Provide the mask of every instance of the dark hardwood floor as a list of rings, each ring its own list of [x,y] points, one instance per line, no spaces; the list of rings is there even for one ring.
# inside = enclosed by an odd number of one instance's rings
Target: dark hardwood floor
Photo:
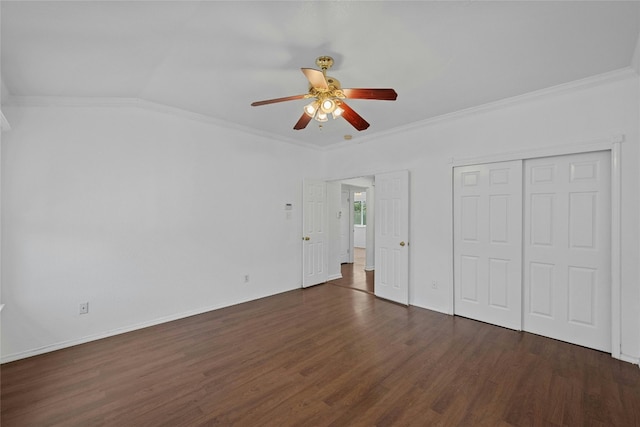
[[[46,354],[2,365],[2,426],[194,426],[205,425],[280,426],[448,426],[457,425],[480,426],[563,426],[640,426],[640,370],[638,366],[612,359],[608,354],[533,335],[413,307],[406,308],[351,289],[326,284],[302,289]]]
[[[354,263],[350,264],[341,264],[341,270],[342,278],[333,280],[327,283],[335,285],[363,291],[374,295],[374,271],[365,271],[366,259],[366,250],[363,248],[354,248]]]

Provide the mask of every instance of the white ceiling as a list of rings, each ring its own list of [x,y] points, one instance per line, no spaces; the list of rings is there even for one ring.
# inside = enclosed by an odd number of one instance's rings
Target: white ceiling
[[[17,2],[1,1],[1,69],[4,88],[13,96],[74,97],[104,102],[104,98],[139,99],[203,115],[234,126],[297,143],[328,146],[343,142],[343,135],[352,134],[355,141],[441,115],[630,66],[640,31],[640,1],[551,1],[525,2],[446,1],[440,2],[392,1],[317,1],[313,2],[181,1],[75,1]],[[251,108],[252,101],[306,93],[308,83],[299,68],[314,67],[317,55],[332,55],[336,63],[328,74],[339,79],[344,87],[393,87],[398,93],[397,101],[350,100],[349,105],[371,123],[371,128],[359,133],[343,119],[328,121],[321,130],[314,121],[303,131],[292,130],[307,102],[300,100]]]

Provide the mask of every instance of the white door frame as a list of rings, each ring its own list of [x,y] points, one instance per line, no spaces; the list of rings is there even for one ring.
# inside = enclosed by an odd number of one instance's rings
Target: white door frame
[[[454,167],[514,160],[524,160],[534,158],[584,153],[598,151],[611,151],[611,304],[611,321],[612,357],[621,359],[621,201],[621,145],[624,141],[624,135],[619,134],[606,138],[602,138],[566,145],[551,146],[538,149],[471,158],[461,159],[451,159],[450,165],[449,194],[449,226],[451,238],[449,242],[450,263],[449,304],[448,314],[454,314],[453,249],[454,242],[453,235],[453,181]]]
[[[348,230],[347,234],[348,238],[347,247],[347,263],[354,263],[353,252],[354,252],[353,247],[354,240],[353,231],[353,223],[354,219],[352,214],[353,210],[352,191],[349,185],[345,184],[341,184],[341,203],[342,201],[342,195],[345,191],[348,195],[348,200],[346,210],[342,208],[342,202],[341,205],[341,221],[346,221]],[[342,240],[341,243],[342,246]]]
[[[316,179],[326,182],[332,182],[347,181],[363,177],[374,177],[378,174],[398,171],[395,169],[390,171],[384,170],[365,172],[345,177],[328,177]],[[375,227],[375,216],[374,211],[375,203],[375,179],[373,185],[374,191],[374,195],[368,208],[372,210],[368,214],[367,220],[372,229]],[[348,184],[342,184],[350,187],[350,214],[351,218],[350,223],[351,229],[353,232],[353,187],[359,187]],[[367,239],[367,250],[375,251],[375,238]],[[369,269],[366,271],[375,271],[375,259],[373,259],[372,265],[365,265]],[[353,262],[353,234],[351,231],[351,257],[350,261]],[[301,214],[304,215],[304,205]],[[372,253],[371,258],[375,258]],[[411,197],[411,192],[408,196]]]
[[[332,179],[324,179],[325,182],[340,182],[343,188],[346,188],[349,193],[349,225],[350,229],[349,236],[350,241],[349,244],[350,250],[349,259],[349,263],[354,263],[354,217],[353,213],[354,197],[354,193],[363,191],[367,191],[367,205],[369,210],[367,214],[367,220],[373,229],[375,222],[374,214],[372,212],[375,205],[375,201],[373,197],[370,197],[370,192],[373,187],[368,187],[346,183],[342,182],[357,179],[363,177],[374,177],[376,174],[364,174],[353,177]],[[367,255],[371,251],[375,250],[374,240],[367,237],[366,242],[367,246],[366,251]],[[372,272],[374,269],[375,263],[370,269]],[[368,255],[366,259],[370,259]]]

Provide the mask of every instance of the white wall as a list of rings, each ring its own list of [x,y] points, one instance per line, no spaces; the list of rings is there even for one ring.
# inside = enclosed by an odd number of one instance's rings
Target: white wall
[[[354,228],[354,247],[359,248],[365,248],[367,247],[366,242],[366,232],[367,228],[365,224],[365,226],[361,226],[355,225]]]
[[[520,102],[504,103],[497,107],[479,110],[476,114],[460,115],[447,120],[436,121],[330,152],[327,156],[328,178],[350,175],[369,175],[379,172],[409,169],[411,182],[410,239],[411,243],[410,266],[410,304],[444,312],[451,312],[452,261],[451,244],[451,158],[459,159],[578,143],[619,134],[625,135],[622,151],[622,225],[623,229],[622,280],[622,354],[628,358],[640,358],[640,326],[638,316],[640,309],[640,290],[638,232],[639,133],[638,124],[640,95],[637,76],[626,73],[619,79],[545,95],[524,97]],[[431,288],[432,280],[438,283],[438,289]],[[350,161],[357,157],[359,162]]]
[[[13,129],[2,136],[2,295],[4,304],[2,340],[3,362],[124,330],[294,289],[301,286],[301,185],[304,175],[318,175],[322,165],[316,152],[211,124],[132,107],[4,107]],[[85,300],[90,302],[90,314],[78,315],[78,305]],[[286,219],[285,203],[293,203],[291,219]],[[244,283],[244,274],[250,274],[250,283]]]
[[[341,271],[340,252],[341,241],[340,236],[341,221],[338,215],[342,209],[341,204],[341,196],[342,186],[340,182],[335,181],[333,182],[328,182],[326,191],[327,197],[327,205],[328,231],[327,236],[331,236],[334,238],[327,238],[326,242],[328,246],[327,256],[329,257],[327,265],[328,271],[328,280],[333,280],[342,277]]]
[[[306,149],[209,124],[136,108],[2,107],[13,128],[2,141],[2,297],[4,303],[2,341],[3,361],[17,358],[148,324],[297,288],[301,277],[301,184],[303,177],[336,179],[402,169],[411,171],[411,211],[410,304],[449,313],[452,278],[451,233],[451,160],[576,143],[624,133],[622,152],[622,246],[622,354],[631,358],[640,358],[639,197],[639,81],[637,76],[504,105],[472,114],[424,124],[325,153]],[[90,301],[90,314],[78,316],[78,303]],[[292,219],[287,221],[284,203],[293,203]],[[246,273],[251,277],[249,284],[243,284]]]

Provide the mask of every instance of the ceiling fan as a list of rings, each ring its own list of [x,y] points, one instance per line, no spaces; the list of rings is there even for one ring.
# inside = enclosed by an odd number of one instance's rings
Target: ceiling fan
[[[326,75],[326,70],[332,67],[334,60],[329,56],[321,56],[316,59],[316,65],[320,67],[322,71],[309,68],[300,68],[303,73],[309,81],[309,92],[305,94],[253,102],[251,106],[257,106],[299,99],[313,98],[313,101],[304,107],[304,112],[293,129],[298,130],[304,129],[312,119],[321,122],[326,122],[330,113],[334,119],[342,117],[359,131],[366,129],[371,125],[343,101],[346,99],[365,99],[393,101],[398,97],[394,89],[348,88],[343,89],[337,79]]]

